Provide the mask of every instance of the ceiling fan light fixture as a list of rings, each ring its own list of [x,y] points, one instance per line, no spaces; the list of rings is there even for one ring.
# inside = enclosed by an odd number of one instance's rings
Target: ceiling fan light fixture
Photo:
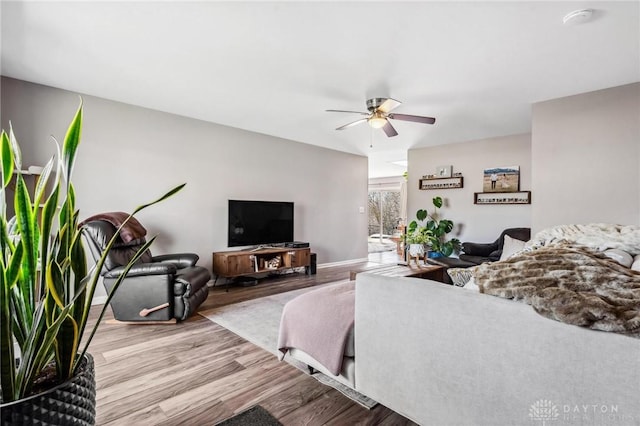
[[[369,118],[368,121],[369,124],[372,128],[379,129],[385,126],[387,122],[386,118],[380,115],[376,114]]]
[[[366,101],[368,112],[328,109],[327,112],[355,113],[366,117],[336,128],[336,130],[343,130],[357,125],[362,123],[367,122],[372,129],[382,129],[387,137],[394,137],[398,135],[397,131],[390,120],[396,120],[414,122],[428,124],[434,124],[436,119],[432,117],[393,113],[389,112],[394,109],[402,103],[398,101],[390,98],[373,98]]]

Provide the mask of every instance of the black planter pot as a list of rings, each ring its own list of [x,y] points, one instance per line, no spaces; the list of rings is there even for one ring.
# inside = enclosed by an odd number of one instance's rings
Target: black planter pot
[[[94,361],[90,354],[86,354],[85,358],[80,366],[78,374],[68,381],[42,393],[20,400],[0,405],[0,414],[3,426],[8,425],[77,426],[91,426],[95,424],[95,399],[96,393]]]

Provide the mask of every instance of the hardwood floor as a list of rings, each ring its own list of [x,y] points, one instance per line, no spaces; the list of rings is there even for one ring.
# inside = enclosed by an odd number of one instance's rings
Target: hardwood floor
[[[97,425],[178,425],[187,426],[212,425],[257,404],[261,405],[284,425],[414,425],[409,421],[381,404],[370,410],[363,408],[337,391],[324,385],[285,362],[280,362],[271,354],[197,314],[176,325],[124,325],[103,323],[113,315],[109,312],[98,330],[89,351],[95,359],[97,387]],[[376,264],[397,262],[397,258],[390,253],[371,255],[369,262],[317,269],[317,274],[312,276],[296,273],[263,280],[255,287],[231,287],[228,292],[221,286],[210,289],[209,297],[199,309],[205,309],[348,278],[350,271],[370,268]],[[93,309],[92,318],[97,319],[98,309]]]

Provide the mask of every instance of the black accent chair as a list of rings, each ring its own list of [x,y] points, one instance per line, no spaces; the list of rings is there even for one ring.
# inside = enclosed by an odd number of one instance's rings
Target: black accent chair
[[[462,252],[459,256],[460,260],[474,264],[469,266],[478,265],[487,262],[497,261],[501,258],[504,242],[504,236],[508,235],[512,238],[523,241],[528,241],[531,237],[531,232],[530,228],[510,228],[504,230],[498,238],[493,243],[482,243],[464,242],[462,245]]]
[[[188,253],[153,256],[148,250],[129,271],[111,301],[111,306],[116,320],[129,322],[178,321],[185,320],[205,301],[208,295],[207,283],[211,276],[207,268],[195,265],[199,258],[198,254]],[[101,273],[106,291],[110,292],[117,279],[124,271],[125,267],[141,246],[145,244],[144,237],[125,243],[120,236],[108,254]],[[93,220],[83,224],[83,233],[96,263],[117,229],[113,224],[104,220]]]

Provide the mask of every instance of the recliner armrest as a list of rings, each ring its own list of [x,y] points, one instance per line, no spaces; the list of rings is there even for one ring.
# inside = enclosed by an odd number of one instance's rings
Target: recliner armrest
[[[163,263],[160,262],[156,263],[143,263],[134,265],[127,273],[127,277],[145,276],[152,275],[175,275],[177,271],[177,267],[171,263]],[[104,277],[109,278],[117,278],[123,274],[125,270],[125,266],[119,266],[105,273]]]
[[[193,266],[196,264],[199,259],[198,255],[194,253],[178,253],[174,254],[167,254],[163,255],[153,256],[152,261],[155,262],[162,262],[174,264],[178,269]]]
[[[479,256],[488,257],[493,252],[498,249],[498,242],[488,243],[480,243],[466,242],[462,244],[462,250],[465,254],[475,256]]]

